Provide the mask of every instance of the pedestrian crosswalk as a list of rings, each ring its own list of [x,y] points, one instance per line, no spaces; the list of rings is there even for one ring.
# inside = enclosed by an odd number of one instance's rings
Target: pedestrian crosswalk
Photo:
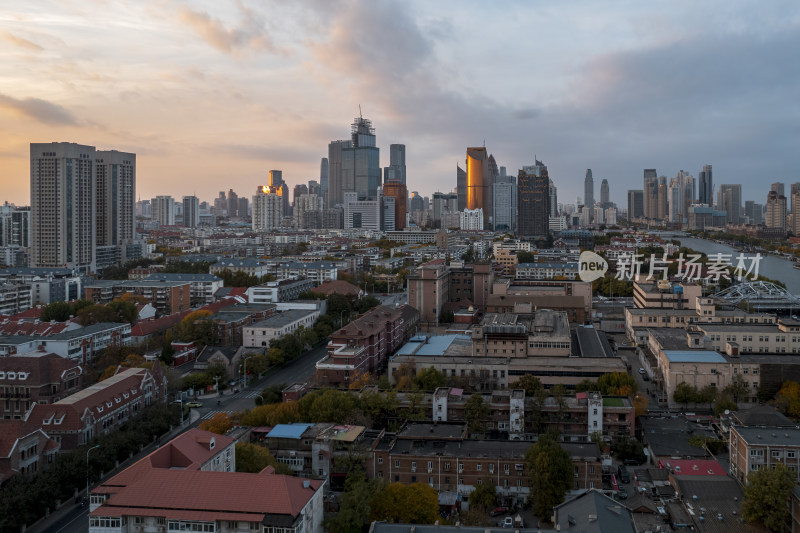
[[[239,394],[240,397],[245,398],[254,398],[260,395],[262,391],[256,390],[245,390]]]
[[[229,416],[230,416],[236,412],[234,411],[228,411],[214,410],[207,413],[200,418],[203,420],[207,420],[213,418],[213,416],[217,414],[218,413],[223,413]]]

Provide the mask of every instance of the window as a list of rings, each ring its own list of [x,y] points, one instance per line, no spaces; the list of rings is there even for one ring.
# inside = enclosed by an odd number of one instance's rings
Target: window
[[[482,469],[482,464],[478,463],[476,466],[476,470],[480,472]]]
[[[395,460],[394,466],[395,468],[399,468],[400,464],[399,466],[399,460]]]
[[[447,462],[445,464],[445,471],[449,471],[450,469],[450,464],[451,463]]]
[[[379,465],[383,463],[383,457],[379,456],[377,461]]]

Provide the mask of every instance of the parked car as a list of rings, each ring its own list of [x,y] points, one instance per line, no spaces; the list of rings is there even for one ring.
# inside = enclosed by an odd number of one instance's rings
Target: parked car
[[[639,369],[639,373],[643,375],[647,374],[646,373],[645,369],[641,367]]]
[[[186,405],[189,408],[199,408],[203,407],[202,403],[198,402],[187,402]]]
[[[618,467],[618,477],[622,483],[626,483],[624,484],[630,483],[630,475],[625,465],[623,464]]]
[[[514,526],[514,522],[512,517],[510,516],[506,516],[503,521],[502,524],[502,528],[513,528]]]
[[[624,466],[625,465],[630,466],[637,466],[641,464],[642,463],[638,460],[633,458],[628,458],[623,461]]]
[[[623,488],[620,488],[616,493],[615,495],[618,499],[623,500],[627,499],[628,497],[627,491]]]
[[[491,512],[491,516],[499,516],[507,513],[509,508],[505,507],[497,507]]]

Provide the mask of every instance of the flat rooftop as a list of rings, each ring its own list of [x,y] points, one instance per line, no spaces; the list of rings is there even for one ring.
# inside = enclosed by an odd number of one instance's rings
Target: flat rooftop
[[[278,328],[283,327],[317,312],[316,310],[311,310],[293,309],[277,313],[248,327],[253,328]]]
[[[677,363],[723,363],[727,362],[723,356],[717,352],[712,350],[665,350],[664,354],[670,362]]]
[[[736,430],[742,437],[747,442],[754,445],[782,445],[800,447],[800,428],[768,426],[735,426]]]
[[[469,335],[453,334],[445,335],[433,335],[431,336],[419,335],[413,337],[404,345],[399,349],[396,355],[418,355],[422,356],[467,355],[471,354],[472,346],[472,341]]]

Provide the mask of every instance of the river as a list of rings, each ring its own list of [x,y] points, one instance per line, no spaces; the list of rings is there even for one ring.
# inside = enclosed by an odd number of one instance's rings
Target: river
[[[759,265],[759,269],[758,273],[763,276],[781,281],[785,284],[788,291],[793,294],[800,296],[800,270],[793,268],[793,263],[788,260],[770,255],[763,255]],[[680,237],[679,240],[681,245],[709,255],[718,253],[731,254],[734,259],[738,256],[739,252],[729,246],[712,241],[703,239]],[[745,257],[749,257],[755,254],[746,251]]]

